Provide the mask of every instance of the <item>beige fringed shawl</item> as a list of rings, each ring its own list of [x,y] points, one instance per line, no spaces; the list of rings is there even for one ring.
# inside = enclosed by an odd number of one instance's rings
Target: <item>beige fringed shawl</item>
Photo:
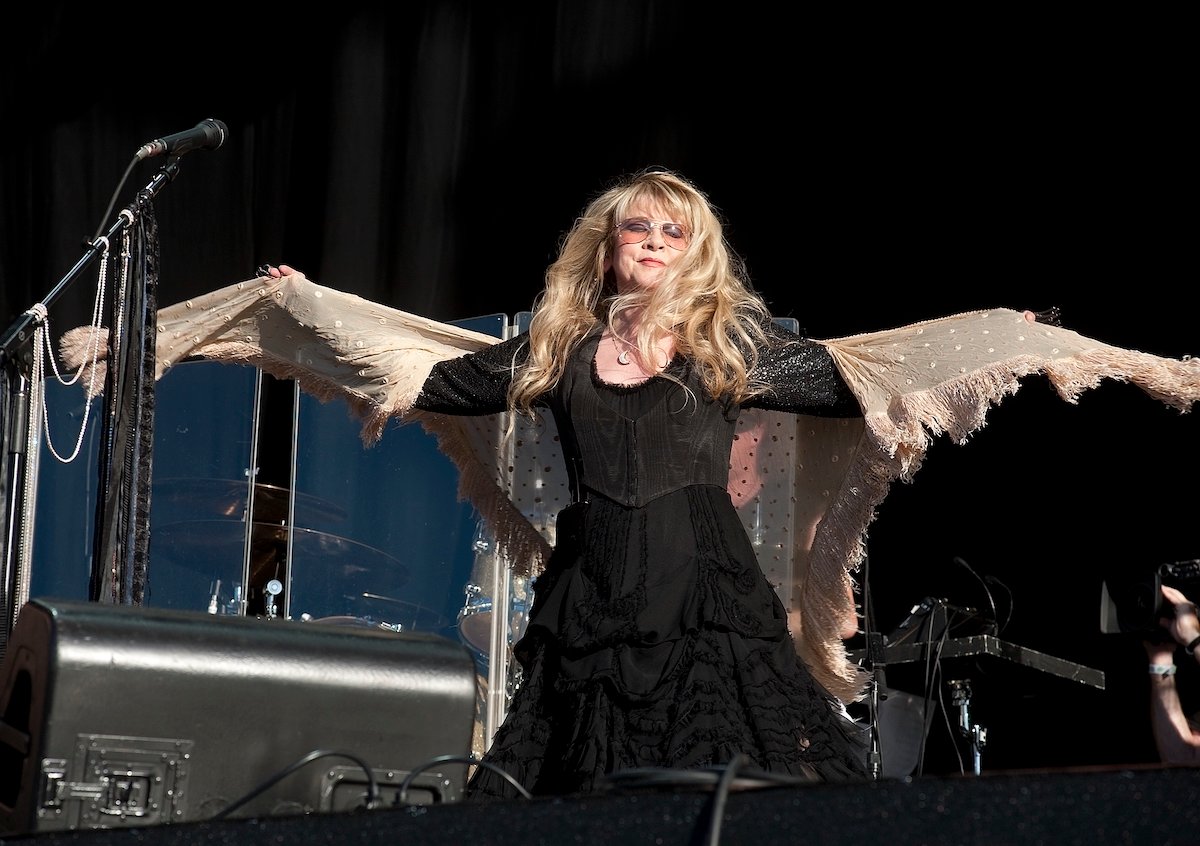
[[[851,580],[864,555],[866,530],[893,481],[911,481],[933,439],[944,434],[960,443],[983,425],[988,408],[1018,389],[1022,376],[1044,374],[1068,403],[1106,378],[1132,382],[1151,396],[1185,413],[1200,396],[1200,359],[1174,360],[1111,346],[1058,327],[1028,322],[1020,311],[995,309],[964,313],[885,331],[823,341],[861,404],[863,419],[839,420],[757,411],[744,412],[731,458],[730,492],[758,552],[760,563],[788,607],[798,649],[820,682],[846,702],[861,698],[867,678],[863,670],[848,660],[839,627],[852,611]],[[434,363],[495,343],[498,339],[405,313],[314,283],[298,273],[278,279],[255,278],[158,311],[157,377],[182,360],[196,356],[257,366],[277,378],[297,380],[303,390],[321,400],[342,398],[363,422],[363,443],[375,443],[392,416],[421,422],[460,471],[460,494],[480,511],[516,573],[537,574],[551,551],[554,514],[568,503],[562,456],[556,451],[552,419],[518,424],[515,435],[502,439],[495,418],[464,418],[408,411]],[[70,368],[83,366],[87,327],[63,335],[63,359]]]

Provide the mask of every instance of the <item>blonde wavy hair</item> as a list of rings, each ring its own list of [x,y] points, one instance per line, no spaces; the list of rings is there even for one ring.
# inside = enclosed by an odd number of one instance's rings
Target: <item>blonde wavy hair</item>
[[[512,410],[534,417],[533,403],[557,384],[573,351],[598,323],[614,324],[614,319],[625,309],[641,309],[641,319],[635,339],[625,339],[637,345],[644,359],[651,362],[656,339],[672,335],[676,351],[692,360],[710,397],[728,397],[739,402],[761,390],[751,377],[756,361],[755,345],[765,342],[764,326],[770,317],[766,304],[750,285],[744,265],[725,240],[721,219],[705,194],[683,176],[660,168],[628,175],[592,200],[562,241],[557,259],[547,269],[544,288],[535,302],[529,332],[529,353],[525,366],[516,372],[507,397]],[[616,243],[616,226],[639,200],[658,206],[674,221],[685,225],[690,237],[683,256],[673,262],[659,285],[618,296],[611,269],[605,272]]]

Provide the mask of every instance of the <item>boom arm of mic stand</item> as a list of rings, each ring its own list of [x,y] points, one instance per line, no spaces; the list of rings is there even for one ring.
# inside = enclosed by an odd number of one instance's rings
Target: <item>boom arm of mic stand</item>
[[[85,253],[39,304],[48,308],[54,304],[70,284],[103,252],[103,248],[120,232],[132,225],[136,215],[147,202],[157,195],[163,186],[173,180],[178,175],[179,165],[177,158],[172,158],[157,172],[155,176],[138,194],[135,202],[121,211],[107,232],[86,245]],[[10,361],[19,361],[14,355],[15,350],[31,339],[33,326],[41,319],[35,308],[31,307],[18,318],[0,337],[0,364],[8,368]]]

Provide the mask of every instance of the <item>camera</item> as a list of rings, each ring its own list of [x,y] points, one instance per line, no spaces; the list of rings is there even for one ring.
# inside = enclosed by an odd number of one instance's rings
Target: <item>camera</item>
[[[1159,564],[1152,571],[1126,575],[1111,576],[1101,583],[1100,629],[1104,633],[1138,634],[1149,637],[1168,636],[1160,624],[1160,619],[1174,617],[1173,608],[1164,599],[1160,590],[1163,585],[1177,588],[1191,599],[1200,598],[1200,558]]]

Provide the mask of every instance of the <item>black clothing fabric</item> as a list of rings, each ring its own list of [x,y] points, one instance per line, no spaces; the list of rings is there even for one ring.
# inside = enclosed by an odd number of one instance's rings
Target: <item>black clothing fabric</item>
[[[576,501],[557,515],[554,552],[537,580],[524,636],[513,647],[523,677],[484,761],[505,771],[534,795],[585,793],[597,789],[609,774],[636,768],[696,768],[726,764],[741,752],[756,769],[815,780],[838,781],[865,777],[864,729],[851,721],[838,701],[817,684],[795,652],[783,605],[764,576],[726,487],[739,404],[707,397],[690,362],[678,355],[664,373],[632,386],[604,384],[594,368],[599,329],[574,351],[563,378],[544,404],[554,416]],[[775,329],[776,342],[759,350],[755,373],[771,390],[745,404],[782,411],[835,416],[858,415],[858,406],[823,347]],[[436,364],[414,407],[443,413],[474,414],[502,411],[511,375],[527,353],[524,335],[482,351]],[[470,798],[508,798],[520,795],[489,767],[479,767],[467,787]]]

